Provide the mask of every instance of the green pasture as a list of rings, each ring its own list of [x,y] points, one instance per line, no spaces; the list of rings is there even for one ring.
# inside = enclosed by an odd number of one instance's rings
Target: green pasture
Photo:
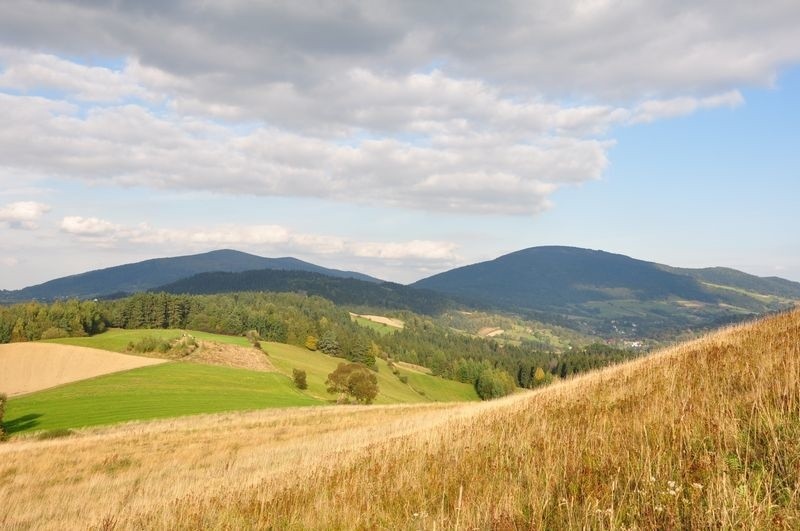
[[[37,430],[46,430],[110,424],[132,420],[142,420],[204,413],[332,403],[336,397],[326,392],[325,382],[329,373],[346,360],[329,356],[324,353],[282,343],[262,342],[262,347],[279,373],[264,373],[240,369],[180,362],[141,368],[80,381],[9,400],[6,415],[6,428],[11,434]],[[473,386],[440,378],[407,368],[399,368],[400,374],[408,379],[404,384],[383,359],[377,359],[379,395],[374,402],[381,404],[478,400]],[[113,329],[97,336],[51,340],[47,342],[126,352],[128,344],[147,336],[168,339],[187,333],[201,340],[249,346],[247,338],[192,331],[152,329],[129,330]],[[306,371],[308,390],[302,391],[295,388],[291,376],[294,368]]]
[[[163,418],[205,413],[320,404],[322,401],[297,390],[290,379],[281,374],[257,372],[241,369],[186,363],[167,363],[102,376],[15,398],[9,399],[5,419],[5,425],[10,434],[34,430],[44,430],[112,424],[125,421]]]

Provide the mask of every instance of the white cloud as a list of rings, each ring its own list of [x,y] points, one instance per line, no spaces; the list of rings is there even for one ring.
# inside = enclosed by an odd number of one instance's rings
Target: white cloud
[[[8,204],[0,208],[0,222],[11,228],[29,230],[34,230],[38,228],[38,221],[40,217],[51,210],[50,206],[39,202],[29,201],[21,201]]]
[[[458,261],[457,245],[451,242],[417,240],[394,242],[357,241],[331,235],[300,233],[279,225],[224,225],[211,227],[173,228],[158,228],[145,224],[134,226],[124,226],[93,217],[70,216],[63,218],[60,227],[63,232],[74,236],[84,243],[93,243],[104,247],[134,243],[162,246],[171,250],[180,249],[186,250],[228,247],[243,247],[260,249],[264,252],[282,252],[315,256],[332,255],[345,258],[361,258],[387,260],[403,260],[413,263],[451,264]]]
[[[690,114],[700,109],[708,109],[720,107],[734,108],[744,104],[744,98],[738,90],[701,98],[693,98],[687,97],[664,100],[650,100],[640,103],[635,109],[630,123],[652,122],[659,119],[676,117]]]
[[[361,257],[378,258],[384,260],[395,260],[416,259],[450,261],[456,257],[456,244],[448,242],[413,240],[408,242],[394,243],[388,243],[368,242],[351,244],[351,248],[356,256]]]
[[[19,259],[15,257],[11,256],[2,256],[0,259],[0,265],[10,268],[17,266],[19,263]]]
[[[742,105],[741,85],[769,85],[781,67],[800,60],[795,31],[800,23],[800,2],[762,2],[588,1],[577,2],[512,0],[496,6],[485,2],[432,3],[356,2],[266,4],[247,1],[198,4],[186,1],[146,4],[8,0],[0,25],[0,98],[0,162],[0,170],[113,186],[130,186],[270,196],[299,196],[467,214],[533,215],[549,208],[551,195],[560,188],[600,178],[607,167],[613,128],[690,114],[704,109]],[[124,60],[122,67],[86,66],[99,55]]]
[[[63,232],[77,236],[87,238],[115,238],[120,231],[121,227],[104,220],[94,217],[87,218],[78,216],[69,216],[62,219],[60,228]]]

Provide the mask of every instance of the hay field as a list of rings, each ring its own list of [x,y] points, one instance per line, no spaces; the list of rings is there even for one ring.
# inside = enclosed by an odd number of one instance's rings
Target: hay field
[[[0,446],[0,495],[5,507],[0,528],[215,529],[800,529],[800,311],[728,329],[639,360],[489,403],[359,407],[331,407],[196,418],[111,429],[56,441],[15,440]]]
[[[109,352],[91,348],[41,343],[14,343],[0,345],[0,391],[12,396],[29,393],[72,382],[116,372],[165,363],[165,360]]]

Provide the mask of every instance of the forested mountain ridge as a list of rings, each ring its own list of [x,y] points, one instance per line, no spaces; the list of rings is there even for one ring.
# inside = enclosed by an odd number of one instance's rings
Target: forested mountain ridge
[[[86,298],[101,297],[117,293],[131,293],[144,291],[200,273],[216,271],[235,272],[263,269],[307,271],[338,278],[354,278],[369,282],[379,282],[377,279],[361,273],[326,268],[291,257],[275,258],[266,258],[238,251],[225,249],[185,256],[152,259],[139,262],[106,268],[55,279],[41,284],[11,291],[0,291],[0,302],[16,302],[30,300],[51,300],[61,298]]]
[[[265,270],[265,269],[233,273],[225,272],[201,273],[151,290],[177,294],[215,294],[250,291],[289,292],[320,296],[337,304],[352,307],[382,308],[392,310],[409,310],[419,314],[434,315],[459,305],[453,298],[432,290],[414,288],[390,282],[370,282],[353,278],[339,278],[307,271]]]
[[[411,286],[434,290],[501,310],[522,312],[600,335],[662,335],[693,328],[706,328],[789,307],[800,298],[800,284],[783,279],[758,277],[727,268],[680,269],[602,251],[558,246],[545,246],[521,250],[492,260],[458,268],[417,281]]]

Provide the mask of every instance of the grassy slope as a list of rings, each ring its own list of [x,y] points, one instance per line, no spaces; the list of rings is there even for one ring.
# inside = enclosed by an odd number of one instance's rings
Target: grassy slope
[[[427,402],[425,401],[451,401],[478,400],[478,396],[471,385],[435,377],[404,368],[399,369],[401,374],[408,376],[410,384],[402,384],[382,359],[377,360],[380,393],[375,402],[379,404]],[[295,346],[278,343],[262,342],[262,347],[269,355],[272,362],[285,375],[291,377],[293,368],[307,371],[308,395],[323,400],[330,400],[334,398],[326,392],[324,383],[328,376],[344,359],[330,357],[318,351],[314,352]],[[159,329],[137,330],[112,329],[104,333],[90,337],[55,339],[50,342],[98,348],[120,352],[125,352],[129,342],[138,340],[145,336],[153,336],[161,338],[171,338],[180,336],[184,331]],[[195,331],[187,331],[198,339],[244,346],[249,346],[248,340],[243,337],[222,335]],[[368,323],[379,324],[370,321],[364,320]]]
[[[184,331],[172,329],[135,329],[131,330],[121,329],[110,329],[104,333],[88,337],[75,337],[54,339],[44,341],[54,343],[88,347],[126,353],[129,342],[135,342],[147,335],[161,339],[179,338]],[[198,339],[242,346],[249,346],[248,340],[243,337],[221,335],[195,331],[189,332]]]
[[[315,469],[311,477],[291,483],[278,491],[268,485],[238,490],[234,486],[222,496],[204,501],[190,499],[169,508],[168,527],[191,528],[199,523],[212,527],[368,528],[591,529],[704,529],[709,528],[800,529],[800,311],[719,333],[650,357],[579,378],[524,396],[501,401],[476,418],[467,418],[429,432],[388,440],[335,467]],[[168,513],[159,508],[139,523],[152,524]]]
[[[298,392],[286,376],[270,373],[263,373],[241,369],[185,363],[167,363],[103,376],[12,399],[8,403],[5,423],[11,433],[33,430],[68,428],[116,423],[124,421],[171,417],[191,414],[288,406],[314,405],[321,401]]]
[[[388,324],[376,322],[366,318],[359,316],[353,316],[351,319],[361,326],[363,326],[371,329],[382,335],[392,333],[398,330],[398,328],[388,325]]]
[[[137,428],[121,427],[54,441],[13,441],[0,446],[0,479],[0,496],[7,510],[0,514],[0,527],[85,528],[111,522],[118,529],[566,529],[800,529],[800,311],[729,330],[626,364],[497,401],[468,404],[319,408],[266,411],[156,423]]]
[[[409,377],[409,384],[404,384],[393,374],[384,360],[377,359],[379,394],[375,402],[379,404],[404,403],[412,403],[430,401],[451,401],[478,400],[477,394],[472,386],[400,368],[400,373]],[[325,381],[329,373],[345,360],[328,356],[320,352],[313,352],[294,346],[276,343],[262,343],[262,347],[268,352],[271,360],[276,367],[287,375],[291,374],[293,367],[306,371],[310,395],[329,400],[331,396],[325,390]]]
[[[74,383],[10,400],[6,417],[10,433],[44,429],[69,428],[201,413],[316,404],[334,401],[335,397],[327,393],[325,383],[328,374],[345,360],[291,345],[263,342],[262,346],[268,353],[272,362],[282,374],[266,374],[237,369],[180,363],[128,371]],[[477,394],[472,386],[404,369],[399,371],[409,377],[409,384],[404,384],[392,373],[385,361],[378,359],[379,394],[375,402],[382,404],[477,400]],[[125,352],[128,343],[146,336],[165,338],[179,337],[182,330],[111,330],[106,333],[91,337],[58,339],[51,342]],[[250,346],[246,338],[190,331],[198,339]],[[294,388],[291,378],[293,367],[307,372],[308,391],[302,392]]]

